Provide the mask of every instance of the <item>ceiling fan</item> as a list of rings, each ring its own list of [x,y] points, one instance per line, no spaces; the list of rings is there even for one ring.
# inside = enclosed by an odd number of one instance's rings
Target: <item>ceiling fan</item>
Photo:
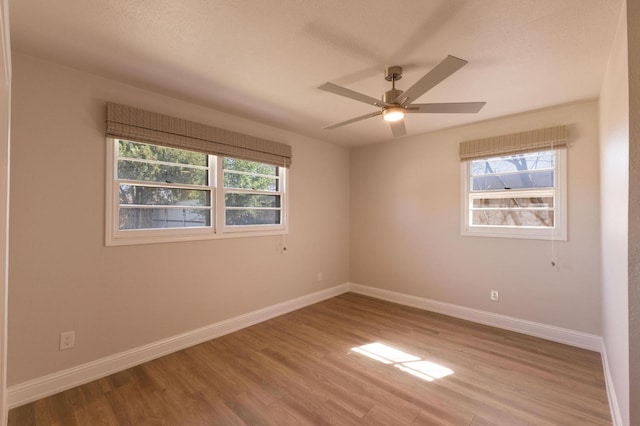
[[[388,67],[385,72],[385,80],[392,82],[392,88],[383,95],[381,100],[356,92],[329,82],[321,85],[319,89],[375,106],[381,110],[327,126],[323,129],[332,129],[373,117],[382,115],[384,120],[390,123],[393,136],[402,136],[406,134],[404,119],[406,113],[478,113],[487,102],[432,103],[420,104],[411,103],[468,63],[462,59],[450,55],[441,62],[406,91],[395,89],[395,82],[402,78],[402,67],[398,66]]]

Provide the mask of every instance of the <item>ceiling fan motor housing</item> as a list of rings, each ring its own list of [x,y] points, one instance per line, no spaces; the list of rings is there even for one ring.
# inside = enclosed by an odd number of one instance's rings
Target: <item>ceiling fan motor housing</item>
[[[392,89],[384,93],[382,100],[384,103],[392,104],[396,104],[396,100],[400,94],[404,92],[403,91],[398,89],[392,88]]]

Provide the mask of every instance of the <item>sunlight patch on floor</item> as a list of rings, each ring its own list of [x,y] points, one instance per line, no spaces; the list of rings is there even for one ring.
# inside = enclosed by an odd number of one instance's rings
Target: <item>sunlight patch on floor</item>
[[[448,368],[432,362],[424,360],[418,357],[381,343],[376,342],[350,349],[353,351],[388,365],[392,365],[401,370],[407,373],[426,381],[431,381],[445,377],[454,373],[454,371]]]

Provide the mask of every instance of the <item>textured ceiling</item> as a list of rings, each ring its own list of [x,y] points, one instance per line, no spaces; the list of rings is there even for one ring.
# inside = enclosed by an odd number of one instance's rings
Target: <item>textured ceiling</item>
[[[417,100],[421,102],[487,101],[487,105],[479,114],[410,114],[405,121],[409,135],[597,96],[622,6],[621,0],[406,0],[400,1],[354,0],[10,0],[10,19],[13,50],[53,61],[180,98],[308,136],[348,146],[355,146],[393,139],[388,127],[379,116],[330,131],[320,127],[374,111],[374,107],[316,89],[327,80],[378,99],[390,86],[383,74],[386,65],[402,65],[406,72],[397,87],[405,90],[449,54],[468,60],[469,64]]]

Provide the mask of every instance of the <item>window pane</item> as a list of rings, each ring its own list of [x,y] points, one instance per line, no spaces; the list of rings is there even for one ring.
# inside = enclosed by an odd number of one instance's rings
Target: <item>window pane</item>
[[[512,208],[517,207],[521,208],[532,207],[553,208],[554,198],[552,197],[508,198],[474,198],[472,201],[472,208]]]
[[[544,151],[540,152],[519,155],[496,157],[472,161],[471,166],[471,172],[472,176],[500,173],[505,173],[530,170],[552,169],[555,168],[555,155],[554,151]]]
[[[554,212],[551,210],[507,210],[472,210],[472,225],[509,226],[547,227],[554,227]]]
[[[211,206],[210,190],[194,190],[154,187],[149,187],[121,184],[120,187],[120,205],[130,204],[141,205],[169,205],[192,206]]]
[[[127,208],[121,207],[119,217],[119,229],[123,230],[144,229],[179,228],[194,227],[206,227],[210,226],[210,218],[211,214],[209,209],[191,209],[187,208],[183,209],[151,208]]]
[[[483,191],[509,189],[544,188],[550,188],[554,187],[554,170],[525,172],[501,175],[484,175],[472,177],[472,185],[473,191]]]
[[[246,189],[268,191],[278,191],[278,179],[269,177],[240,174],[225,172],[224,175],[224,187],[227,188]]]
[[[225,196],[225,206],[230,207],[280,207],[280,195],[259,195],[249,194],[227,193]]]
[[[262,191],[279,191],[278,167],[271,165],[226,157],[223,158],[224,180],[224,188],[246,189]]]
[[[118,179],[159,182],[183,184],[199,185],[206,186],[208,179],[208,171],[204,169],[199,169],[182,166],[173,166],[120,159],[118,162]]]
[[[184,150],[158,146],[154,145],[129,141],[118,140],[118,156],[123,157],[159,161],[182,164],[186,164],[202,166],[207,166],[208,156],[207,154]]]
[[[278,181],[275,179],[262,176],[258,176],[244,175],[224,172],[224,188],[251,189],[259,191],[278,191]]]
[[[276,176],[278,171],[276,166],[255,162],[226,157],[223,160],[223,169],[226,170],[239,171],[258,174]]]
[[[225,210],[225,225],[230,226],[257,225],[269,225],[280,224],[280,218],[281,214],[280,210],[250,210],[241,209],[237,210]]]

